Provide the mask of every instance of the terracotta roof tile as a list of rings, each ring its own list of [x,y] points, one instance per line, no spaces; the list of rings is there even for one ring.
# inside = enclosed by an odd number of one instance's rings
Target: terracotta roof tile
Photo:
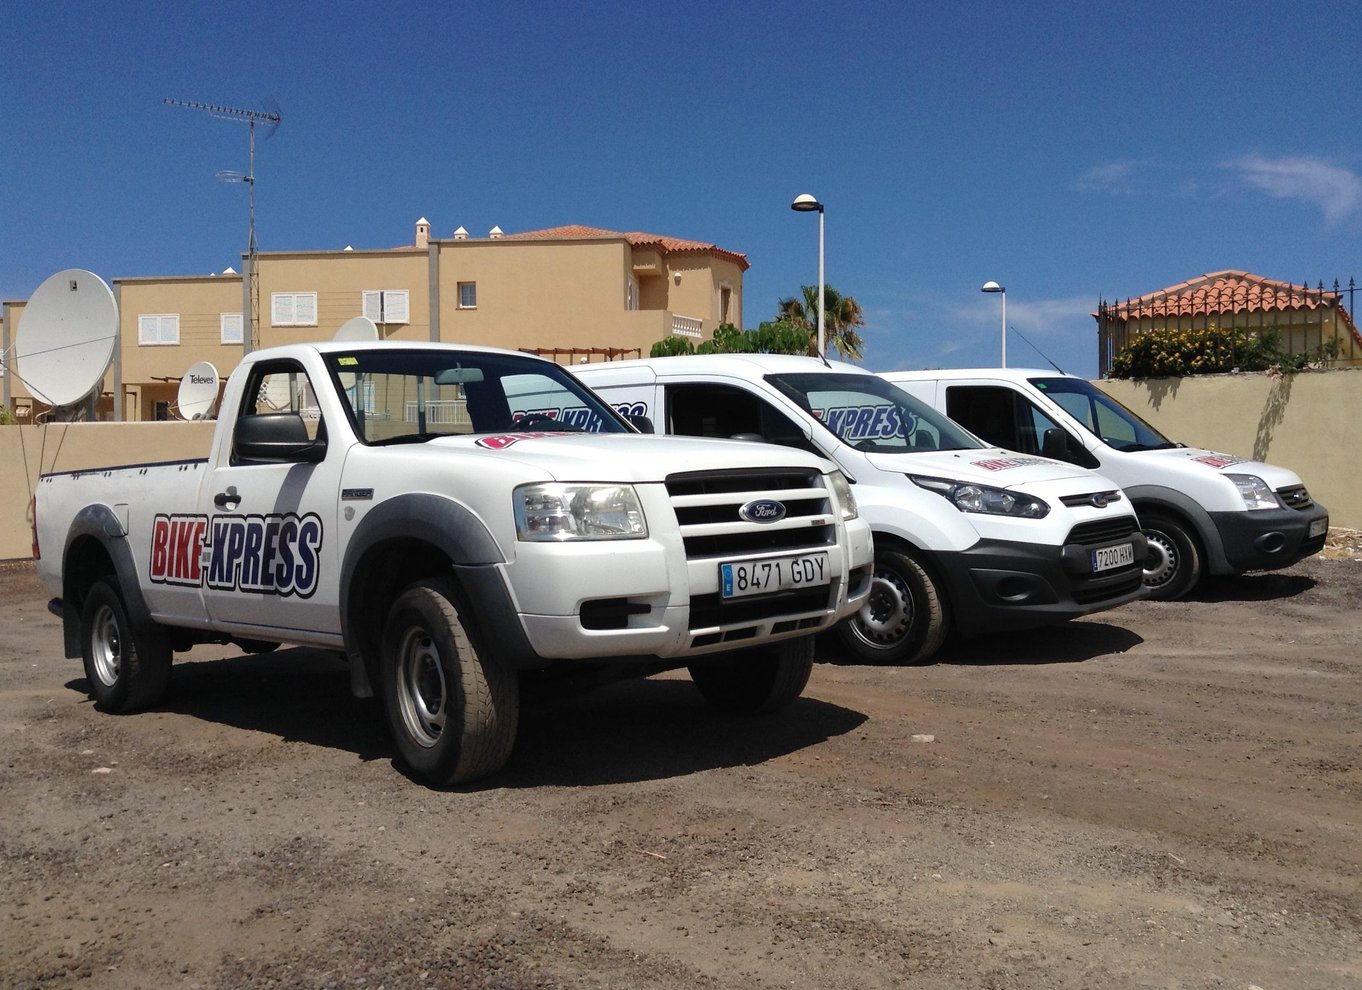
[[[1278,281],[1238,270],[1224,270],[1211,273],[1123,302],[1114,300],[1107,310],[1108,315],[1123,320],[1157,317],[1222,313],[1275,312],[1309,310],[1335,307],[1351,336],[1361,345],[1362,339],[1348,312],[1340,303],[1340,295],[1332,291]]]
[[[603,238],[624,238],[634,247],[655,249],[663,253],[707,253],[733,261],[745,271],[751,266],[744,254],[723,249],[714,244],[641,232],[619,232],[579,225],[566,225],[557,227],[506,235],[506,239],[528,239],[557,240]]]

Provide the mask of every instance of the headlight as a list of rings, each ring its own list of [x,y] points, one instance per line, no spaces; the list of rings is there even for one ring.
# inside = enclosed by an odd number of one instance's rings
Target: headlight
[[[834,470],[827,475],[829,486],[833,491],[841,509],[841,518],[845,521],[854,519],[858,517],[858,508],[847,477],[839,470]]]
[[[951,480],[908,475],[909,479],[920,487],[941,495],[963,512],[1004,515],[1022,518],[1039,519],[1047,515],[1051,508],[1046,502],[1036,497],[978,484],[956,482]]]
[[[1275,495],[1268,485],[1258,476],[1243,474],[1229,474],[1225,476],[1235,484],[1248,510],[1275,509],[1281,507]]]
[[[543,483],[518,487],[513,494],[518,539],[525,541],[559,541],[626,539],[639,539],[647,537],[647,527],[637,495],[632,486]]]

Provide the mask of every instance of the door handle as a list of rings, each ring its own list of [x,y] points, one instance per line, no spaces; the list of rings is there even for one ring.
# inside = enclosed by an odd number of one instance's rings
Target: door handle
[[[226,492],[217,493],[214,497],[214,503],[217,508],[230,508],[234,509],[241,501],[241,497],[235,489],[230,489]]]

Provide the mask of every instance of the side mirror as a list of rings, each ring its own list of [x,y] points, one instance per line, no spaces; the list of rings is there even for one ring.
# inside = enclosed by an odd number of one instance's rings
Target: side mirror
[[[647,434],[655,434],[654,424],[648,416],[639,414],[630,414],[625,417],[639,432]]]
[[[1043,456],[1054,459],[1068,461],[1072,460],[1069,450],[1068,437],[1064,430],[1060,428],[1051,428],[1044,431],[1041,452]]]
[[[323,435],[313,439],[308,436],[306,425],[301,416],[295,413],[267,413],[240,416],[236,421],[233,445],[234,459],[242,461],[277,463],[317,463],[325,458],[327,444]]]

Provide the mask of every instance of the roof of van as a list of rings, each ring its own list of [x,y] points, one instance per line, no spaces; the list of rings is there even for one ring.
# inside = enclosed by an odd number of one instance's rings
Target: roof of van
[[[597,373],[626,370],[632,367],[648,367],[658,374],[666,374],[668,369],[689,374],[699,373],[760,375],[828,371],[843,373],[872,374],[867,369],[845,362],[831,361],[826,364],[818,358],[794,355],[759,353],[739,354],[685,355],[637,360],[604,362],[573,367],[569,369],[576,374],[587,376]]]
[[[963,368],[880,372],[881,377],[891,380],[929,380],[975,378],[989,378],[1020,381],[1038,377],[1052,378],[1057,376],[1073,378],[1078,376],[1057,372],[1052,369],[983,367],[985,368]]]

